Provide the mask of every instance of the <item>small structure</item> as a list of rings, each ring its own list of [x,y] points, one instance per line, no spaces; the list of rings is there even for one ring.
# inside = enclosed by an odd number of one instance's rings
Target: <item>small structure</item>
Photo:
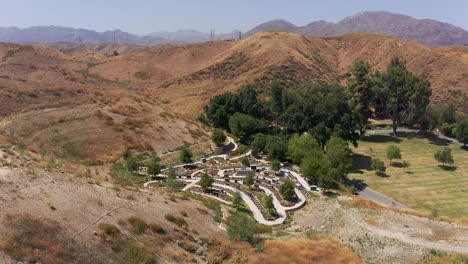
[[[146,175],[144,176],[148,175],[148,167],[138,167],[138,175]]]

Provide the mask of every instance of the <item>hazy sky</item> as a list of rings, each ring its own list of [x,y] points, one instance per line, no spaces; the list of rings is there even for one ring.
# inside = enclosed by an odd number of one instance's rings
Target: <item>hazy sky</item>
[[[301,26],[317,20],[336,22],[343,18],[361,11],[386,11],[404,14],[419,18],[430,18],[450,23],[468,30],[468,0],[233,0],[229,1],[221,0],[75,0],[0,0],[0,26],[8,26],[27,27],[35,25],[51,25],[66,26],[104,31],[116,28],[138,34],[145,34],[151,32],[192,28],[201,31],[208,31],[212,28],[219,32],[228,32],[234,29],[245,31],[260,23],[273,19],[282,18]]]

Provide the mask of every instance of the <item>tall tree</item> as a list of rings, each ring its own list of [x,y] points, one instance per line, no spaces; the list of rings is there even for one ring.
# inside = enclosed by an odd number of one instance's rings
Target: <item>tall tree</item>
[[[385,87],[388,91],[387,106],[391,115],[394,135],[396,135],[397,129],[402,119],[412,125],[421,121],[425,113],[426,108],[429,103],[429,99],[432,93],[428,80],[419,77],[411,73],[406,67],[405,63],[395,56],[391,61],[383,78]]]
[[[351,171],[352,167],[352,161],[351,156],[352,152],[349,148],[347,142],[341,138],[336,137],[332,137],[327,144],[326,157],[329,163],[330,167],[337,170],[341,177],[345,176]]]
[[[456,132],[456,136],[460,143],[464,144],[464,146],[465,148],[468,143],[468,119],[467,119],[460,121],[457,125]]]
[[[261,120],[255,118],[249,115],[244,114],[240,113],[234,113],[229,120],[229,126],[233,134],[238,137],[245,142],[249,140],[251,136],[252,136],[260,132],[265,130],[266,124]]]
[[[296,134],[289,140],[288,147],[288,155],[291,160],[296,164],[301,164],[302,161],[310,152],[321,149],[316,139],[309,133],[301,135]]]
[[[277,116],[279,116],[283,111],[283,88],[280,83],[279,81],[275,80],[271,82],[270,95],[270,101],[272,112]]]
[[[359,113],[359,129],[361,136],[363,135],[367,126],[368,120],[371,114],[371,105],[374,99],[372,77],[370,66],[367,62],[360,60],[355,62],[351,68],[352,76],[348,80],[348,86],[350,93],[351,99],[350,103],[352,108],[355,112]]]

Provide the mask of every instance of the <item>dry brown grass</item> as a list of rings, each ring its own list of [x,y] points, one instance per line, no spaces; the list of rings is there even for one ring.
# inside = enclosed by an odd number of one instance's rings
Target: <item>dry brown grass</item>
[[[6,215],[4,222],[10,229],[9,233],[6,237],[2,237],[0,241],[0,248],[17,261],[36,263],[94,263],[99,260],[94,259],[90,251],[80,248],[71,241],[66,239],[62,232],[62,230],[58,223],[44,220],[28,215]]]
[[[337,240],[324,238],[319,238],[315,240],[307,239],[295,239],[287,241],[280,241],[270,240],[265,242],[265,249],[263,253],[256,254],[251,257],[248,263],[255,264],[265,263],[276,264],[290,263],[305,264],[315,263],[332,264],[353,264],[362,263],[360,258],[348,248],[343,245]]]
[[[452,223],[459,223],[468,224],[468,218],[456,218],[456,219],[445,216],[434,216],[427,212],[423,212],[410,209],[403,209],[394,207],[386,206],[376,203],[372,201],[366,200],[359,197],[354,197],[349,203],[354,206],[364,207],[367,208],[381,210],[385,209],[393,211],[407,214],[420,217],[433,219],[435,220],[447,222]]]

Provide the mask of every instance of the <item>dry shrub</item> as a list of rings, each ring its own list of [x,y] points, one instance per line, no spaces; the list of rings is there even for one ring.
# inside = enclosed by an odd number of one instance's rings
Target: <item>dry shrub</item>
[[[37,148],[38,147],[33,146],[29,146],[28,150],[33,153],[38,153],[39,152]]]
[[[199,213],[203,215],[207,215],[209,213],[207,209],[198,207],[196,209]]]
[[[128,221],[133,228],[132,229],[133,232],[137,234],[141,234],[144,233],[148,226],[146,222],[143,220],[137,217],[131,217],[127,219],[129,220]]]
[[[283,242],[284,241],[269,240],[265,242],[265,249],[263,253],[255,254],[250,258],[249,263],[256,264],[264,263],[277,264],[289,263],[306,264],[312,263],[333,264],[345,264],[362,263],[361,259],[349,249],[336,240],[322,238],[318,240],[304,239],[296,239]]]
[[[43,220],[27,215],[6,215],[4,223],[9,229],[7,236],[1,238],[0,245],[0,249],[16,260],[28,263],[94,263],[99,262],[92,254],[89,250],[79,247],[71,241],[67,240],[62,231],[61,227],[55,222]]]

